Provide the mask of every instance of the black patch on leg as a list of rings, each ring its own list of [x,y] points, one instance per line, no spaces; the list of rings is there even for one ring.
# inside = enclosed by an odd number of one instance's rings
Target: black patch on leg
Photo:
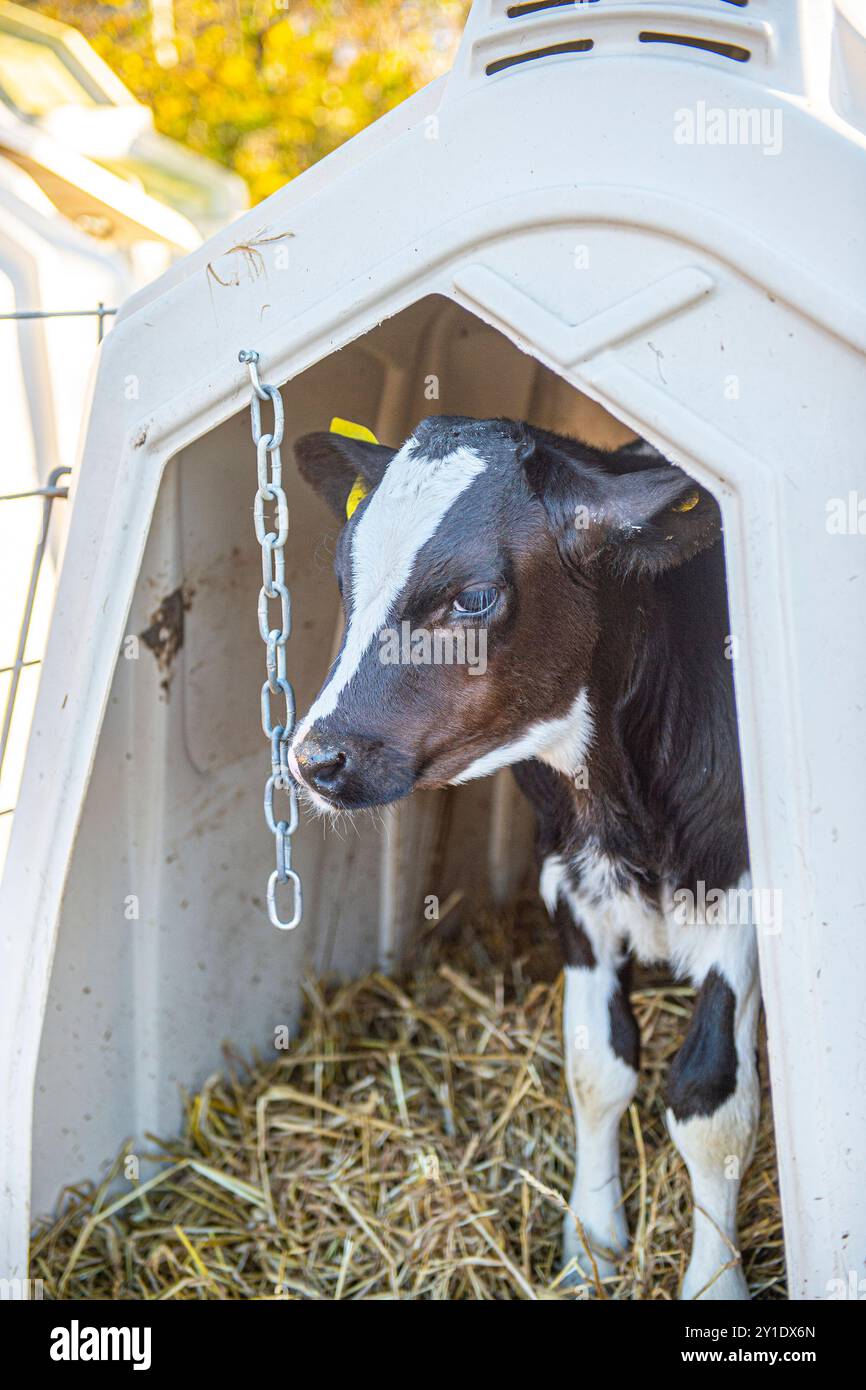
[[[560,937],[567,965],[590,969],[595,967],[597,962],[589,939],[580,923],[575,919],[565,902],[558,901],[553,917],[554,922]]]
[[[667,1101],[678,1121],[710,1116],[734,1093],[737,1076],[737,1060],[734,1030],[736,1000],[733,989],[713,967],[708,973],[699,993],[688,1034],[670,1069],[667,1090]]]
[[[611,1047],[615,1054],[636,1072],[639,1067],[640,1039],[639,1030],[631,1009],[629,996],[631,981],[631,962],[626,962],[618,973],[618,985],[609,1000],[609,1038]]]

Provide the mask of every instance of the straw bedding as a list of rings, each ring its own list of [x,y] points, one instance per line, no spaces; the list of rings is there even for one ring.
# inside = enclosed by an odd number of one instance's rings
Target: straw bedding
[[[563,1077],[560,1035],[562,984],[546,918],[531,903],[514,914],[476,921],[453,939],[442,928],[419,947],[413,968],[397,982],[374,974],[348,984],[307,983],[304,1020],[286,1050],[251,1064],[226,1049],[224,1069],[186,1101],[186,1130],[179,1140],[152,1141],[137,1182],[128,1180],[127,1150],[103,1183],[68,1188],[55,1219],[33,1235],[31,1277],[43,1279],[45,1298],[142,1299],[674,1299],[688,1257],[690,1200],[686,1173],[665,1132],[663,1078],[688,1021],[691,990],[652,976],[641,975],[633,1000],[643,1042],[641,1088],[622,1125],[624,1184],[633,1246],[613,1280],[564,1287],[558,1264],[560,1229],[571,1180],[573,1129]],[[740,1240],[746,1276],[755,1297],[785,1298],[782,1239],[769,1098],[765,1087],[759,1142],[741,1200]]]

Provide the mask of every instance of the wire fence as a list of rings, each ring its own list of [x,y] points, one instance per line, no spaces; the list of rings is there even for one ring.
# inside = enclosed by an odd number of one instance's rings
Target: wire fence
[[[0,503],[10,503],[40,497],[43,502],[42,521],[33,556],[23,606],[14,659],[11,665],[0,667],[0,677],[10,676],[0,726],[0,776],[3,769],[9,744],[22,671],[41,665],[41,658],[25,658],[40,576],[47,547],[54,502],[68,497],[68,480],[71,470],[63,465],[52,470],[44,486],[0,495]],[[119,311],[100,302],[94,308],[73,310],[28,310],[0,314],[0,320],[17,322],[63,318],[97,318],[97,343],[103,342],[106,321]],[[0,817],[12,816],[15,806],[0,808]]]
[[[101,343],[105,332],[104,322],[106,318],[116,315],[118,311],[116,308],[108,308],[100,301],[94,309],[53,311],[45,310],[19,311],[0,314],[0,320],[8,321],[13,320],[22,321],[55,318],[67,318],[96,317],[98,321],[97,326],[97,341]]]

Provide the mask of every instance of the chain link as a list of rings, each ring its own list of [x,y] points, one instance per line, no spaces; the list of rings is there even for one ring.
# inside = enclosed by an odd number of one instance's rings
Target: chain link
[[[257,604],[259,632],[266,647],[266,678],[261,691],[261,727],[271,746],[271,773],[266,782],[264,797],[264,821],[275,838],[276,866],[267,883],[267,905],[270,922],[280,930],[292,930],[300,923],[303,911],[302,886],[297,872],[292,868],[292,836],[298,825],[297,789],[288,765],[288,750],[294,731],[296,715],[294,693],[286,671],[286,644],[291,633],[291,597],[285,581],[285,547],[289,526],[288,502],[282,486],[282,464],[280,451],[284,430],[284,411],[279,389],[261,382],[258,371],[259,355],[255,350],[241,350],[237,358],[248,366],[253,390],[251,401],[252,438],[256,449],[257,488],[253,510],[256,537],[262,549],[262,583]],[[292,885],[292,916],[282,921],[276,899],[278,885]],[[262,403],[270,401],[273,411],[273,427],[269,434],[262,430]],[[283,722],[275,722],[271,701],[282,694],[285,706]],[[288,815],[277,819],[273,802],[277,793],[285,795]],[[279,626],[271,626],[278,604]],[[265,513],[266,505],[271,508],[270,522]]]

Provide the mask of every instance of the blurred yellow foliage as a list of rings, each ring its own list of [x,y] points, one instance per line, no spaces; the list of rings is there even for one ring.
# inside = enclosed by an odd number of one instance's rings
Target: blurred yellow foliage
[[[469,5],[467,0],[173,0],[175,46],[154,48],[152,4],[143,0],[32,0],[27,7],[76,27],[139,99],[152,108],[158,130],[233,169],[248,182],[252,201],[256,203],[449,67]]]

